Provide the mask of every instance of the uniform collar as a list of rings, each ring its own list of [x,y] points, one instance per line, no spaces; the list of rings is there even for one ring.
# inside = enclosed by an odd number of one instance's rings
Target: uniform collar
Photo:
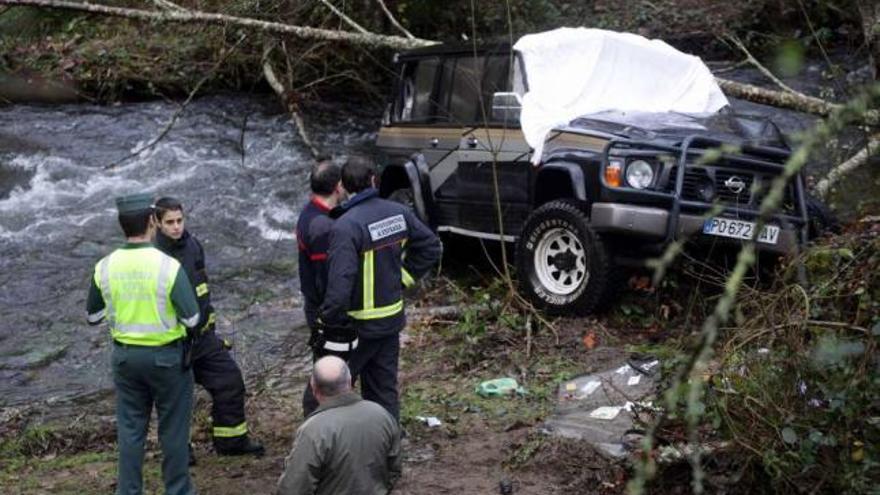
[[[155,241],[156,245],[167,249],[177,249],[183,247],[186,243],[190,235],[186,229],[179,239],[175,240],[165,235],[160,231],[157,232]]]
[[[147,247],[153,247],[153,244],[149,242],[127,242],[121,247],[124,249],[135,249]]]
[[[343,205],[346,210],[351,208],[358,204],[367,200],[378,196],[378,190],[374,188],[370,187],[359,192],[353,196]]]
[[[329,409],[347,406],[363,400],[360,395],[355,392],[348,392],[335,397],[333,397],[328,399],[308,416],[311,417]]]
[[[313,195],[310,202],[322,211],[326,213],[331,211],[330,206],[320,197],[316,195]]]

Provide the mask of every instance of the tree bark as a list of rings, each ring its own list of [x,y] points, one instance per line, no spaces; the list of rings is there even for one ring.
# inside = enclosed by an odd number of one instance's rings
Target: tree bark
[[[858,0],[857,3],[862,21],[862,25],[865,43],[868,48],[872,71],[872,75],[875,81],[880,77],[880,0]]]
[[[869,158],[880,152],[880,134],[871,136],[864,148],[852,157],[834,168],[817,184],[815,189],[817,194],[820,198],[825,199],[833,186],[844,176],[868,162]]]
[[[842,105],[814,97],[787,92],[771,90],[748,84],[733,81],[716,77],[716,80],[721,88],[727,95],[757,103],[804,112],[825,117],[829,115],[834,111],[842,107]],[[865,113],[865,123],[872,125],[880,124],[880,116],[876,110],[872,110]]]
[[[64,0],[0,0],[0,5],[15,6],[28,6],[42,8],[67,10],[134,19],[187,24],[196,23],[222,25],[233,25],[255,29],[267,32],[292,35],[300,38],[333,41],[341,41],[368,47],[385,47],[402,50],[436,44],[436,42],[420,39],[409,39],[404,37],[371,33],[357,33],[286,24],[215,13],[209,13],[198,11],[184,11],[168,10],[160,11],[115,7],[84,2],[76,2]]]

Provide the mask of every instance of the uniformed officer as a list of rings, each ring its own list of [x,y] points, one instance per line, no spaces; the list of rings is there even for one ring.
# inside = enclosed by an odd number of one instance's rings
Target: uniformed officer
[[[399,407],[397,376],[400,344],[398,335],[405,325],[404,303],[402,297],[403,287],[414,284],[416,278],[425,274],[440,259],[442,248],[439,239],[418,219],[409,207],[377,197],[375,169],[371,162],[353,157],[344,166],[342,172],[343,188],[352,195],[344,205],[345,211],[333,224],[330,235],[328,284],[320,311],[320,322],[325,348],[354,347],[349,360],[353,376],[360,378],[363,398],[379,403],[399,421]]]
[[[300,289],[303,295],[303,305],[307,323],[312,333],[310,342],[314,342],[318,331],[316,323],[320,305],[323,300],[327,283],[329,236],[333,221],[329,213],[339,204],[343,196],[340,168],[327,158],[320,158],[310,171],[310,181],[311,197],[299,216],[296,228],[296,234],[299,253],[298,266],[300,282]],[[308,417],[319,405],[312,391],[310,382],[303,393],[302,404],[304,417]],[[313,361],[323,353],[319,350],[313,353]]]
[[[188,329],[194,328],[199,320],[198,305],[188,278],[177,261],[158,250],[151,243],[156,231],[151,194],[136,194],[117,198],[118,219],[126,238],[126,244],[98,262],[92,278],[87,302],[88,322],[94,325],[106,318],[113,339],[112,368],[116,392],[117,437],[119,453],[117,495],[142,494],[142,468],[145,442],[152,408],[155,402],[158,415],[158,434],[163,456],[162,472],[166,495],[189,495],[195,493],[188,470],[190,428],[193,390],[193,375],[183,358],[183,345]]]
[[[265,452],[263,446],[249,437],[245,414],[245,386],[240,369],[230,354],[226,345],[215,333],[215,312],[211,302],[203,247],[196,237],[186,230],[182,203],[175,198],[163,197],[156,202],[156,214],[159,230],[156,237],[156,246],[166,254],[173,257],[180,263],[194,288],[199,307],[200,320],[192,340],[192,364],[195,382],[203,386],[212,396],[212,433],[215,450],[221,455],[236,455],[253,454],[259,456]]]

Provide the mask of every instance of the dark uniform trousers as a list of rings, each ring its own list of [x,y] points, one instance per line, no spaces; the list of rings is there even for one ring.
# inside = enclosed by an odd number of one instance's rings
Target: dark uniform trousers
[[[325,353],[336,355],[346,360],[351,372],[353,386],[360,379],[362,397],[383,406],[399,422],[398,371],[400,344],[399,334],[373,339],[359,339],[359,345],[353,352],[340,354],[334,353]],[[313,394],[310,384],[307,384],[302,401],[304,416],[308,417],[319,405]],[[313,353],[313,362],[322,356]]]
[[[245,386],[240,369],[221,339],[216,334],[212,328],[197,337],[193,343],[192,358],[192,366],[195,382],[204,387],[212,397],[211,417],[214,429],[213,433],[214,443],[221,447],[234,448],[245,439],[244,432],[232,432],[236,427],[245,423]]]
[[[193,391],[193,375],[191,371],[182,371],[182,347],[178,343],[160,347],[132,346],[114,344],[112,355],[113,378],[115,383],[118,421],[117,438],[120,454],[117,495],[139,495],[143,493],[142,469],[145,444],[153,402],[157,403],[158,425],[158,434],[162,452],[162,473],[167,495],[189,495],[195,492],[188,474],[190,429]]]

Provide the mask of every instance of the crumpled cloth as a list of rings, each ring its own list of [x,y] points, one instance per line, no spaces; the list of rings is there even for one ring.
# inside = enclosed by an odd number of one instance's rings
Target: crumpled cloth
[[[581,116],[610,110],[653,112],[713,113],[729,104],[710,71],[700,58],[681,52],[660,40],[651,40],[635,34],[583,28],[560,28],[552,31],[522,36],[513,47],[522,54],[528,90],[523,97],[520,121],[526,141],[534,150],[532,161],[540,164],[545,139],[550,131]]]

